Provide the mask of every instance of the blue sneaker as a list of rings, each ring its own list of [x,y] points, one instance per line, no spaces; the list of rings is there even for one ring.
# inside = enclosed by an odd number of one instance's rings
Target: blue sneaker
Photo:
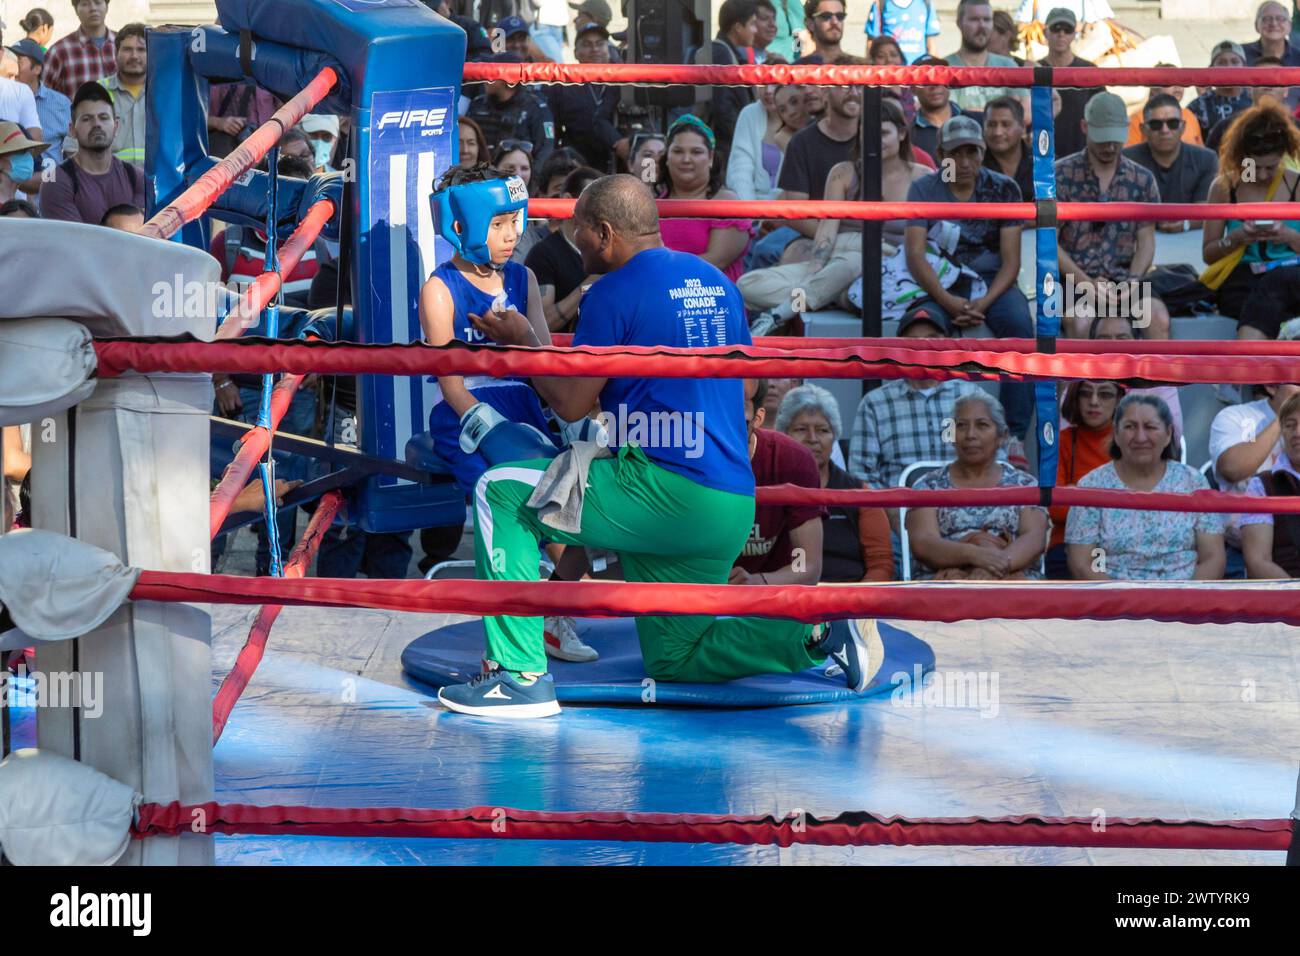
[[[848,687],[859,694],[865,691],[883,662],[883,647],[874,619],[840,620],[829,623],[821,640],[814,648],[825,654],[841,668]]]
[[[493,666],[465,684],[443,686],[437,696],[445,707],[455,712],[473,715],[517,719],[527,719],[558,715],[560,711],[552,676],[548,673],[527,684],[520,683],[505,670]]]

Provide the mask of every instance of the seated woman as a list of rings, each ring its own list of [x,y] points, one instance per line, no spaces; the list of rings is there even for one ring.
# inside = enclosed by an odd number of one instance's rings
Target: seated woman
[[[1123,385],[1108,381],[1083,381],[1070,383],[1065,390],[1061,416],[1066,424],[1059,432],[1058,450],[1057,487],[1076,486],[1084,476],[1108,462],[1115,408],[1124,392]],[[1070,578],[1064,538],[1069,507],[1057,505],[1049,509],[1052,525],[1051,537],[1046,558],[1047,577],[1056,581]]]
[[[1069,568],[1075,580],[1200,580],[1221,578],[1225,569],[1224,522],[1222,515],[1085,507],[1070,508],[1065,535]],[[1176,437],[1168,405],[1155,396],[1128,394],[1117,404],[1110,454],[1112,460],[1079,480],[1078,487],[1178,493],[1209,489],[1207,481],[1198,471],[1175,460]]]
[[[884,509],[829,505],[823,520],[823,556],[821,582],[879,582],[894,580],[894,565],[889,521]],[[775,428],[805,445],[812,454],[818,468],[821,488],[860,489],[868,487],[832,461],[832,452],[841,435],[841,421],[837,402],[830,392],[816,385],[808,384],[798,386],[785,393],[775,417]]]
[[[752,271],[742,276],[737,284],[749,309],[763,312],[751,325],[754,336],[771,334],[805,311],[815,311],[835,304],[862,273],[862,223],[829,219],[819,223],[809,260]],[[926,168],[912,161],[908,129],[899,105],[887,98],[881,104],[882,195],[885,201],[904,201],[912,182],[928,174]],[[824,196],[826,202],[858,198],[859,139],[854,139],[852,160],[835,164],[828,175]],[[903,240],[903,222],[885,222],[881,254],[888,258]],[[802,301],[795,301],[791,289],[803,289]]]
[[[526,217],[528,191],[519,177],[506,177],[483,164],[473,168],[453,167],[439,181],[433,201],[436,230],[457,252],[437,268],[421,289],[419,315],[426,342],[437,347],[455,341],[478,344],[492,344],[478,326],[487,311],[521,313],[544,345],[551,342],[536,278],[528,268],[510,260]],[[554,444],[539,398],[527,382],[513,377],[439,375],[429,426],[435,452],[448,464],[461,490],[472,495],[480,477],[494,464],[538,457]],[[547,652],[570,660],[593,660],[597,652],[581,643],[572,628],[557,629],[549,618],[547,631],[564,635],[560,647],[546,641]],[[531,426],[527,433],[511,425]]]
[[[1132,319],[1124,316],[1100,316],[1091,320],[1088,335],[1090,339],[1100,341],[1131,341],[1144,338],[1142,329],[1136,328]],[[1186,434],[1183,424],[1183,418],[1179,388],[1173,385],[1159,385],[1140,389],[1127,389],[1127,394],[1147,394],[1158,398],[1165,402],[1171,413],[1175,435],[1182,435]],[[1175,448],[1175,457],[1179,457]]]
[[[533,144],[526,140],[507,138],[501,141],[493,152],[490,163],[494,169],[509,176],[515,176],[522,180],[532,195],[536,193],[532,188],[533,160],[532,156]],[[521,234],[512,255],[512,261],[522,264],[528,253],[549,231],[543,222],[529,222]]]
[[[726,184],[741,200],[757,200],[777,199],[780,192],[777,181],[786,148],[794,134],[808,124],[803,86],[769,84],[763,87],[760,100],[746,106],[740,111],[727,165]]]
[[[905,66],[907,62],[898,42],[892,35],[884,34],[872,38],[869,44],[867,59],[871,65],[892,66]],[[897,100],[902,108],[906,122],[910,125],[916,113],[916,102],[911,87],[905,86],[883,87],[883,93]]]
[[[1276,339],[1282,323],[1300,312],[1300,221],[1276,219],[1206,220],[1203,233],[1203,259],[1210,267],[1200,276],[1203,284],[1215,291],[1219,312],[1238,320],[1237,339],[1246,340]],[[1300,194],[1300,172],[1287,168],[1287,161],[1300,157],[1300,133],[1285,109],[1268,97],[1238,115],[1224,138],[1219,153],[1219,173],[1208,193],[1209,203],[1295,202]]]
[[[735,193],[722,185],[722,174],[713,130],[693,114],[686,114],[671,124],[666,137],[667,149],[660,161],[658,198],[683,200],[736,199]],[[660,222],[663,245],[669,249],[696,254],[716,267],[734,282],[744,271],[744,257],[750,241],[750,220],[688,219],[664,218]]]
[[[909,510],[906,519],[912,554],[913,579],[958,580],[1021,580],[1042,578],[1038,563],[1046,550],[1048,522],[1046,510],[1039,506],[928,507]],[[1010,433],[1001,402],[984,392],[962,394],[954,403],[953,415],[957,460],[926,475],[913,487],[920,489],[980,488],[1037,486],[1034,477],[998,459],[998,453]]]
[[[1239,516],[1242,548],[1248,576],[1253,579],[1286,579],[1300,577],[1300,514],[1247,513]],[[1272,470],[1259,473],[1250,478],[1245,493],[1253,497],[1300,497],[1300,392],[1283,401],[1277,416],[1280,428],[1282,451],[1272,463]]]

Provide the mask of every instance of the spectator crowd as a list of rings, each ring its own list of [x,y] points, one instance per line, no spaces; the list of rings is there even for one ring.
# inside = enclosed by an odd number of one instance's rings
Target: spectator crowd
[[[466,87],[459,107],[459,162],[467,171],[483,165],[521,177],[535,198],[577,198],[590,182],[612,172],[631,173],[660,199],[841,200],[863,196],[861,88],[817,85],[717,86],[690,107],[637,108],[610,84],[521,86],[495,81]],[[731,578],[735,584],[917,579],[1179,579],[1300,575],[1296,518],[1028,507],[877,509],[762,506]],[[882,227],[882,301],[862,303],[863,228],[852,220],[664,219],[663,244],[707,260],[740,289],[755,335],[803,335],[818,310],[878,311],[904,338],[1034,337],[1034,310],[1021,284],[1022,222],[956,217],[890,221]],[[145,221],[146,27],[107,28],[108,0],[74,0],[79,29],[52,43],[52,17],[36,8],[3,43],[17,69],[0,83],[0,216],[39,217],[134,230]],[[836,488],[981,488],[1038,484],[1025,451],[1034,416],[1032,385],[1005,381],[995,392],[956,381],[892,380],[866,394],[849,420],[831,393],[812,382],[772,379],[747,382],[745,410],[757,483]],[[1133,110],[1107,88],[1061,89],[1053,101],[1057,199],[1064,202],[1293,203],[1300,188],[1300,87],[1210,87],[1193,91],[1173,84],[1156,88]],[[1064,336],[1116,340],[1170,338],[1173,322],[1220,314],[1236,322],[1238,339],[1292,338],[1300,308],[1300,221],[1278,219],[1066,222],[1058,230]],[[1204,441],[1188,441],[1178,387],[1134,389],[1113,381],[1080,381],[1061,388],[1058,484],[1142,491],[1222,490],[1250,496],[1300,495],[1300,385],[1270,382],[1245,395],[1220,387],[1223,406]],[[875,0],[860,43],[846,38],[847,0],[725,0],[717,10],[718,32],[690,54],[692,61],[725,64],[1016,66],[1017,25],[985,1],[962,0],[957,10],[958,50],[939,50],[937,15],[930,0]],[[884,89],[879,136],[880,194],[886,202],[1003,203],[1034,200],[1029,90],[920,84]],[[558,61],[599,64],[625,59],[629,36],[611,31],[613,12],[605,0],[496,6],[484,24],[449,0],[424,1],[467,31],[469,57],[501,63]],[[567,221],[532,219],[512,256],[535,276],[546,325],[552,333],[573,333],[583,292],[591,284]],[[1206,66],[1270,69],[1300,64],[1289,8],[1270,0],[1257,9],[1255,42],[1219,42]],[[321,574],[403,577],[415,553],[409,535],[338,534],[322,551]],[[347,119],[312,115],[282,138],[278,173],[301,178],[341,167],[351,145]],[[214,156],[230,150],[275,111],[280,101],[249,83],[226,83],[212,86],[207,126]],[[282,427],[298,434],[344,433],[351,384],[310,379]],[[285,280],[288,304],[330,310],[347,294],[332,248],[321,242]],[[265,267],[267,236],[255,228],[219,228],[209,248],[234,288],[247,286]],[[1048,67],[1089,66],[1074,52],[1082,25],[1067,4],[1045,13]],[[215,377],[217,414],[246,420],[258,406],[259,377]],[[422,570],[453,554],[462,534],[454,528],[421,531]],[[1162,237],[1183,232],[1200,241],[1194,262],[1161,260]],[[21,441],[7,428],[6,481],[20,483]],[[1209,443],[1210,461],[1200,471],[1182,460],[1184,447]],[[326,422],[326,387],[344,393],[344,413]],[[295,512],[282,511],[281,548],[293,544]]]

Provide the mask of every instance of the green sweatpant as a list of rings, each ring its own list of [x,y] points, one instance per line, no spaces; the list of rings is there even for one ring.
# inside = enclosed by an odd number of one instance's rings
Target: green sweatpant
[[[753,524],[754,498],[710,489],[650,462],[638,446],[624,445],[615,457],[593,461],[584,497],[580,533],[571,536],[544,525],[526,503],[550,462],[546,460],[511,463],[491,468],[478,483],[474,494],[477,577],[487,580],[537,580],[539,567],[538,550],[541,539],[617,552],[627,581],[724,584]],[[778,619],[698,616],[637,617],[636,627],[647,674],[655,679],[688,682],[721,682],[753,674],[799,672],[823,660],[805,647],[812,625]],[[484,620],[487,637],[487,658],[509,671],[540,672],[547,670],[541,617],[488,616]]]

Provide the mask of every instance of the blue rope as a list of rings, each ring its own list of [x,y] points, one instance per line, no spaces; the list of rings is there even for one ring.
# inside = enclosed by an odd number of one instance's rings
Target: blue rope
[[[262,379],[261,397],[257,424],[270,432],[266,459],[258,465],[265,492],[265,509],[271,576],[283,577],[282,555],[278,531],[277,511],[274,482],[273,433],[271,419],[271,394],[275,384],[275,375],[266,373]],[[278,223],[278,177],[277,173],[279,151],[277,145],[268,152],[269,189],[266,227],[265,272],[279,272],[277,227]],[[266,335],[270,338],[279,338],[282,286],[266,309]]]

